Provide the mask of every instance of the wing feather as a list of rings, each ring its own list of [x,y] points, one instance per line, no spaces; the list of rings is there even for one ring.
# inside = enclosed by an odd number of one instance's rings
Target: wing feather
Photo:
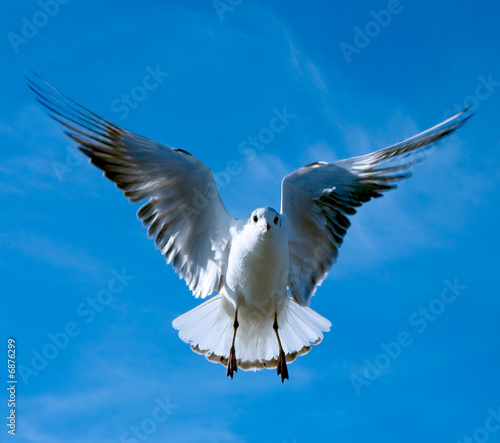
[[[286,217],[292,232],[289,242],[289,252],[290,264],[288,286],[292,295],[300,304],[308,306],[317,286],[321,284],[338,256],[338,252],[350,224],[348,217],[355,214],[359,206],[373,198],[381,197],[385,191],[396,188],[397,182],[411,176],[410,167],[422,160],[421,153],[433,143],[457,130],[473,115],[464,110],[439,124],[392,146],[364,155],[330,163],[318,162],[299,169],[288,175],[282,180],[282,202],[281,211]]]
[[[49,112],[52,117],[64,127],[66,134],[78,143],[78,148],[118,187],[131,202],[147,201],[139,210],[137,215],[147,229],[148,236],[155,239],[155,244],[180,277],[184,279],[196,297],[204,297],[218,290],[221,280],[226,268],[230,242],[230,229],[236,222],[226,211],[216,187],[212,173],[206,165],[184,150],[171,148],[128,131],[99,116],[58,91],[38,76],[36,81],[28,79],[28,86],[37,94],[37,99]]]

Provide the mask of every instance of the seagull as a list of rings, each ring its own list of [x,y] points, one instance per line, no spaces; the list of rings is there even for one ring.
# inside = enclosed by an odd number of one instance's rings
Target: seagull
[[[145,202],[136,214],[166,260],[198,299],[213,296],[172,322],[180,338],[210,361],[224,365],[231,380],[238,369],[255,371],[264,368],[275,368],[282,381],[289,378],[287,365],[322,341],[324,332],[330,331],[331,323],[309,307],[312,297],[336,260],[350,223],[349,219],[362,204],[396,187],[397,182],[410,176],[410,168],[423,159],[422,154],[431,144],[456,131],[473,115],[466,109],[415,136],[375,152],[333,162],[318,161],[299,168],[282,179],[281,211],[268,207],[256,208],[247,218],[235,219],[226,212],[210,168],[185,150],[167,146],[128,131],[80,105],[35,74],[36,78],[27,80],[37,99],[61,125],[83,154],[121,189],[131,203]]]

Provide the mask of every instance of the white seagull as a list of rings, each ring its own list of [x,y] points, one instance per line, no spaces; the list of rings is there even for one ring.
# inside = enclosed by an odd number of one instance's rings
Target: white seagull
[[[356,208],[396,186],[396,182],[410,176],[409,168],[421,158],[420,153],[432,143],[457,130],[472,115],[465,110],[421,133],[389,147],[365,155],[333,162],[316,162],[303,167],[283,178],[281,211],[267,207],[255,209],[249,217],[237,220],[228,214],[222,202],[209,167],[186,151],[169,147],[130,132],[97,115],[69,98],[38,77],[35,81],[28,79],[30,88],[37,94],[37,100],[50,111],[50,115],[66,128],[65,133],[78,143],[78,148],[118,186],[132,203],[146,201],[137,214],[158,248],[180,277],[184,279],[195,297],[216,295],[172,321],[181,339],[190,344],[193,351],[204,355],[210,361],[224,364],[231,379],[238,368],[252,370],[276,367],[282,381],[288,378],[287,364],[310,351],[312,345],[320,343],[332,324],[309,307],[311,298],[333,265],[350,223],[348,217],[356,213]]]

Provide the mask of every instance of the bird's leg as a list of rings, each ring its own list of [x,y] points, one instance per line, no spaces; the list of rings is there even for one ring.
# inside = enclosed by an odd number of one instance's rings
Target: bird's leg
[[[278,341],[279,349],[279,354],[277,364],[277,374],[282,376],[281,377],[282,382],[283,384],[285,379],[289,379],[287,366],[285,354],[282,348],[281,342],[278,331],[277,312],[275,314],[273,328],[275,332]]]
[[[235,351],[235,346],[234,348],[235,343],[236,333],[239,326],[238,320],[237,319],[238,311],[236,308],[235,315],[233,326],[234,330],[232,342],[232,345],[230,349],[230,353],[228,361],[227,372],[227,376],[231,376],[231,380],[233,377],[233,372],[237,372],[237,363]]]

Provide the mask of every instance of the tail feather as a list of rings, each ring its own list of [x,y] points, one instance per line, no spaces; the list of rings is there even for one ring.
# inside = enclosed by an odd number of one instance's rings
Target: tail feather
[[[289,354],[294,352],[294,350],[300,350],[304,346],[304,342],[303,338],[297,333],[294,327],[293,327],[289,318],[287,323],[283,326],[280,329],[281,336],[282,340],[282,344],[285,354]]]
[[[287,318],[301,322],[296,326],[307,335],[307,340],[311,341],[312,344],[316,344],[312,340],[317,340],[321,341],[323,337],[322,331],[329,331],[331,324],[327,319],[321,316],[308,307],[301,306],[296,303],[289,303],[285,306],[293,313]]]
[[[227,365],[233,334],[234,308],[223,296],[217,295],[174,320],[173,325],[175,329],[179,330],[179,335],[182,340],[190,344],[193,351],[202,354],[211,361]],[[239,367],[245,370],[253,370],[276,367],[279,350],[278,344],[273,327],[274,317],[274,312],[258,314],[249,307],[241,306],[238,311],[239,326],[235,341],[236,355]],[[317,344],[323,339],[323,332],[329,331],[331,324],[328,320],[309,308],[301,306],[291,299],[287,299],[278,312],[278,331],[287,362],[293,361],[297,356],[307,354],[310,350],[312,345]]]
[[[213,349],[214,352],[219,351],[219,355],[225,348],[230,346],[229,339],[229,332],[233,329],[232,327],[233,321],[228,315],[221,315],[220,309],[218,315],[212,328],[208,325],[207,331],[203,333],[202,338],[199,342],[200,349]]]
[[[179,335],[182,340],[191,343],[196,343],[208,348],[211,344],[216,346],[225,333],[231,319],[227,316],[221,316],[220,307],[220,300],[221,296],[216,296],[186,313],[176,318],[173,323],[174,328],[179,330]]]
[[[301,320],[299,325],[299,321],[295,316],[292,315],[288,316],[288,321],[295,334],[297,335],[300,341],[305,342],[311,342],[316,339],[317,336],[314,335],[311,329],[306,326]]]
[[[214,311],[218,310],[219,307],[217,303],[216,296],[215,298],[210,299],[205,303],[194,308],[188,312],[176,318],[173,323],[175,329],[181,329],[186,332],[191,329],[194,328],[198,329],[200,322]]]

